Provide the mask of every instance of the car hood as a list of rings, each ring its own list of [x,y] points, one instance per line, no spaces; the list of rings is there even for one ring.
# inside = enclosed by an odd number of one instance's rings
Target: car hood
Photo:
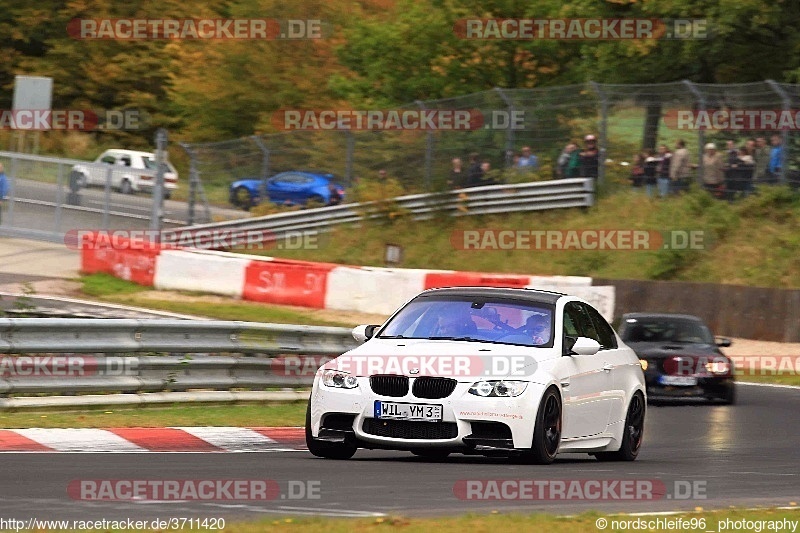
[[[481,342],[416,339],[383,339],[375,338],[326,363],[323,368],[340,369],[360,377],[382,374],[394,375],[447,377],[467,382],[479,379],[498,379],[511,378],[524,380],[537,372],[539,362],[558,356],[553,348],[538,348]]]
[[[626,344],[635,351],[640,358],[655,359],[663,359],[669,357],[681,355],[694,355],[698,356],[719,355],[722,353],[716,345],[703,343],[685,343],[653,342],[627,342]]]

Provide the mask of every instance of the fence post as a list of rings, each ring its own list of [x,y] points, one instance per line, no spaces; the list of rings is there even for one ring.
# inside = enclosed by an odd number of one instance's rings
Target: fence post
[[[431,189],[432,156],[433,148],[433,131],[428,130],[426,136],[425,168],[424,183],[425,191],[430,191]],[[415,103],[419,106],[422,111],[426,111],[427,109],[424,102],[420,100],[416,100]]]
[[[251,137],[262,153],[262,163],[261,174],[262,176],[260,188],[260,199],[265,202],[268,197],[267,189],[270,170],[270,163],[269,159],[270,153],[268,148],[259,135]]]
[[[355,137],[353,133],[349,128],[344,131],[346,138],[346,150],[345,173],[345,179],[348,186],[352,186],[353,184],[354,151],[355,147]]]
[[[513,161],[515,139],[514,130],[509,120],[506,132],[506,144],[504,153],[505,161],[505,168],[511,168]],[[505,104],[510,117],[512,117],[515,110],[513,103],[507,96],[501,88],[495,87],[493,90],[498,94]]]
[[[186,152],[190,159],[189,180],[189,192],[187,218],[187,225],[194,225],[195,221],[196,200],[199,177],[199,172],[197,166],[197,155],[191,146],[192,145],[182,142],[178,145]]]
[[[102,229],[106,230],[109,229],[110,206],[111,204],[111,186],[113,175],[114,165],[108,165],[106,172],[106,177],[104,191],[104,204],[102,220]]]
[[[167,146],[167,132],[164,128],[160,128],[156,133],[156,163],[157,167],[155,187],[152,194],[152,210],[150,224],[150,229],[156,232],[161,231],[163,215],[163,196],[164,178],[165,158]]]
[[[699,185],[703,185],[702,177],[704,174],[703,158],[705,141],[705,134],[704,129],[698,127],[698,171],[696,177],[696,181]],[[682,82],[687,88],[694,98],[697,105],[697,110],[701,112],[705,111],[707,104],[704,94],[689,80],[682,80]]]
[[[787,163],[789,160],[789,131],[783,128],[782,135],[781,166],[780,179],[780,183],[786,183],[787,179]],[[786,92],[782,89],[778,83],[771,79],[765,80],[765,81],[773,91],[777,93],[781,99],[783,110],[787,115],[791,113],[791,109],[792,103],[791,99]]]
[[[57,178],[56,205],[54,217],[54,232],[57,233],[61,230],[62,212],[62,207],[64,198],[63,191],[64,186],[63,173],[63,165],[59,163],[57,165]]]
[[[8,185],[8,200],[7,198],[8,210],[6,220],[7,226],[12,227],[14,224],[14,208],[16,193],[16,182],[19,166],[17,157],[13,157],[11,161],[11,171],[10,175],[7,175]]]
[[[599,146],[598,155],[598,185],[603,184],[605,179],[605,167],[607,156],[607,120],[609,108],[609,104],[608,97],[597,82],[589,81],[589,83],[597,94],[600,100],[600,124],[598,134],[598,142]]]

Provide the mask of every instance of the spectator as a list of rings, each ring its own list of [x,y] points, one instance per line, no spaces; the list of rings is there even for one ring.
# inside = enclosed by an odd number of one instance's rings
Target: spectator
[[[663,144],[658,147],[658,162],[656,166],[656,175],[659,194],[660,198],[666,198],[670,193],[670,188],[671,180],[670,175],[672,154],[664,143]]]
[[[754,156],[756,145],[756,139],[754,138],[749,138],[745,143],[745,148],[747,152],[748,155],[753,156]]]
[[[378,176],[381,181],[382,181],[386,180],[387,176],[387,171],[383,169],[380,169],[378,172]]]
[[[717,151],[715,143],[709,143],[705,145],[705,152],[703,156],[703,174],[702,179],[705,189],[715,196],[721,197],[724,190],[724,162],[722,156]]]
[[[597,141],[595,136],[591,134],[584,137],[585,145],[584,150],[580,152],[581,177],[591,177],[596,179],[598,177],[599,157],[599,152],[597,146]]]
[[[577,176],[579,165],[579,155],[577,151],[577,145],[573,143],[568,143],[562,151],[557,160],[557,170],[556,168],[557,177],[562,178],[569,178]]]
[[[741,195],[748,195],[752,188],[751,184],[754,168],[754,161],[752,156],[748,154],[746,146],[742,146],[737,153],[737,160],[726,173],[726,181],[727,197],[730,201]]]
[[[644,182],[647,196],[652,197],[654,188],[656,185],[657,178],[656,177],[658,161],[653,150],[652,149],[648,149],[645,154],[644,171]]]
[[[642,153],[638,153],[634,156],[632,165],[630,179],[632,187],[636,189],[641,188],[643,184],[645,170],[644,165],[645,157]]]
[[[448,181],[448,186],[452,188],[461,188],[466,182],[465,173],[462,167],[462,160],[459,158],[453,158],[451,162],[452,166],[450,173]]]
[[[1,221],[2,209],[3,201],[7,199],[8,191],[8,180],[4,171],[4,167],[2,163],[0,163],[0,223]]]
[[[468,170],[468,174],[466,186],[468,187],[472,187],[480,185],[483,177],[483,171],[481,167],[481,164],[478,153],[472,152],[469,157],[470,163]]]
[[[333,183],[329,182],[328,186],[329,192],[329,196],[328,205],[339,205],[343,198],[337,186]]]
[[[773,147],[771,150],[768,168],[767,183],[774,184],[779,181],[782,168],[783,153],[782,140],[781,136],[775,133],[771,138],[771,142]]]
[[[754,160],[754,170],[752,182],[756,184],[767,182],[767,177],[770,158],[770,150],[764,137],[758,137],[755,142],[755,150],[752,155]]]
[[[674,195],[688,188],[691,181],[690,172],[690,167],[689,154],[688,150],[685,146],[685,141],[679,138],[676,142],[676,148],[671,161],[669,172],[671,191]]]
[[[534,171],[538,169],[538,158],[532,154],[530,146],[524,146],[521,151],[521,155],[515,165],[518,170],[523,171]]]
[[[733,140],[727,140],[726,143],[726,155],[727,153],[726,162],[726,167],[729,168],[736,164],[738,159],[738,151]]]
[[[482,172],[480,185],[493,185],[499,182],[490,176],[491,166],[489,160],[484,159],[480,166],[481,173]]]

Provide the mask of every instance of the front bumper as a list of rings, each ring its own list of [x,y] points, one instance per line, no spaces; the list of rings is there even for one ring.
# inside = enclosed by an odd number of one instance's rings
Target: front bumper
[[[659,382],[659,379],[663,374],[646,375],[646,384],[648,400],[671,399],[689,398],[692,399],[724,399],[728,397],[735,386],[735,381],[732,376],[712,377],[697,377],[697,382],[693,385],[666,385]]]
[[[449,397],[438,399],[415,398],[410,391],[403,397],[380,396],[371,390],[368,378],[359,378],[359,387],[352,389],[337,389],[315,383],[311,398],[311,432],[314,437],[331,442],[341,442],[348,440],[363,448],[406,450],[435,447],[467,452],[474,451],[479,453],[530,448],[539,401],[546,386],[529,382],[521,396],[491,398],[472,395],[468,391],[474,381],[459,383]],[[442,405],[442,420],[437,422],[396,420],[375,418],[374,407],[374,401]]]

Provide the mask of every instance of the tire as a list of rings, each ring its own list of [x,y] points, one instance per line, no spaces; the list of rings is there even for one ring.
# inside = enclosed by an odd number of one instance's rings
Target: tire
[[[171,198],[172,194],[170,190],[164,189],[163,192],[163,198],[164,200],[168,200]]]
[[[326,206],[327,204],[325,200],[322,196],[318,195],[312,195],[309,199],[307,203],[307,207],[317,207]]]
[[[131,183],[128,179],[123,179],[121,183],[120,182],[119,192],[123,194],[131,194],[133,193],[133,189]]]
[[[312,436],[311,427],[311,401],[309,400],[307,409],[305,430],[306,444],[309,451],[313,456],[329,459],[345,460],[351,458],[358,449],[355,445],[345,443],[343,444],[325,442],[319,441]]]
[[[558,391],[555,387],[551,387],[546,390],[541,399],[537,413],[532,445],[530,449],[524,452],[521,458],[525,464],[552,464],[557,454],[560,443],[562,424],[562,401]]]
[[[247,188],[243,186],[240,186],[235,188],[231,197],[231,203],[235,206],[243,209],[248,212],[253,205],[253,200],[252,196]]]
[[[632,461],[637,458],[642,442],[643,438],[646,407],[643,395],[637,391],[632,398],[627,411],[622,439],[622,443],[618,451],[610,452],[601,452],[594,455],[600,461]]]
[[[736,402],[736,386],[732,383],[728,390],[727,390],[725,394],[721,399],[724,405],[734,405]]]
[[[411,450],[411,453],[416,456],[429,459],[445,459],[452,453],[447,450],[443,450],[432,448],[426,448],[428,449]]]

